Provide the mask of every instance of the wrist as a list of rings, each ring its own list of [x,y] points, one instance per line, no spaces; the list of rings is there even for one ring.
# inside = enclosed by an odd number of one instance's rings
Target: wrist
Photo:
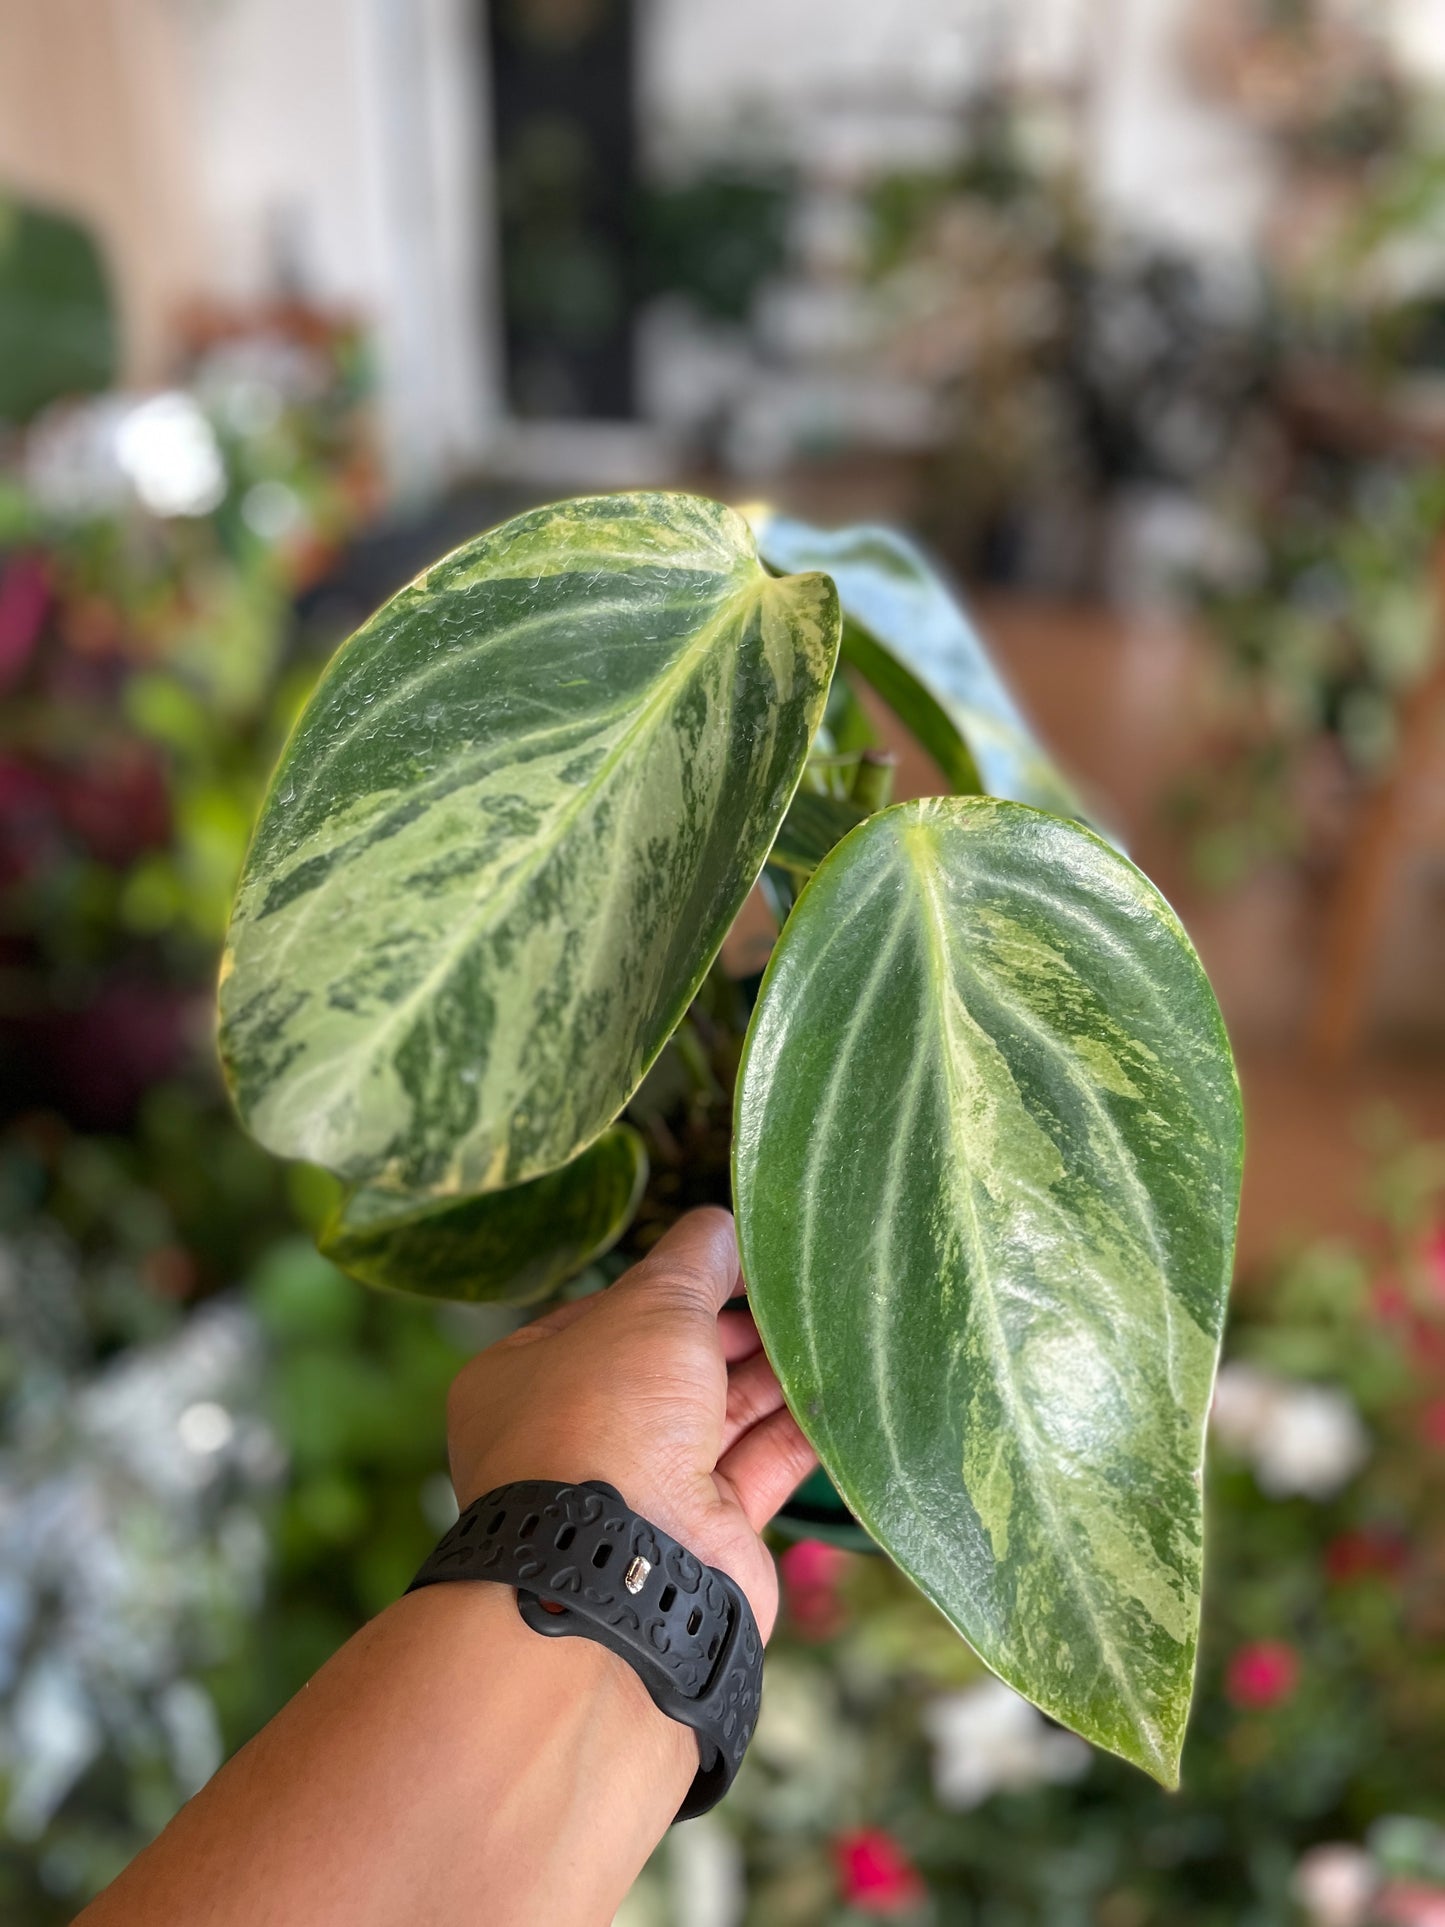
[[[666,1531],[707,1563],[715,1562],[693,1526],[696,1506],[685,1481],[675,1478],[665,1485],[648,1469],[633,1463],[620,1463],[616,1454],[556,1449],[530,1449],[495,1453],[467,1467],[464,1476],[453,1480],[459,1509],[463,1511],[479,1497],[516,1481],[542,1479],[579,1485],[598,1480],[612,1486],[631,1510]]]
[[[458,1695],[465,1710],[468,1678],[502,1681],[505,1700],[537,1738],[541,1755],[521,1755],[511,1762],[519,1783],[530,1781],[545,1755],[550,1761],[541,1774],[551,1785],[548,1801],[562,1827],[568,1803],[591,1814],[601,1791],[640,1820],[642,1831],[657,1839],[669,1824],[699,1765],[695,1734],[658,1710],[631,1666],[598,1644],[584,1639],[547,1639],[533,1632],[521,1619],[511,1587],[463,1583],[429,1587],[403,1596],[380,1616],[435,1657],[434,1677],[453,1717]],[[498,1707],[488,1703],[487,1722],[497,1719]]]
[[[762,1635],[748,1600],[728,1571],[710,1565],[660,1525],[636,1512],[608,1482],[534,1478],[508,1481],[470,1503],[424,1561],[409,1591],[455,1583],[507,1589],[526,1627],[550,1641],[578,1638],[598,1644],[624,1662],[665,1717],[697,1734],[697,1770],[677,1818],[704,1813],[727,1793],[757,1724],[761,1685]]]

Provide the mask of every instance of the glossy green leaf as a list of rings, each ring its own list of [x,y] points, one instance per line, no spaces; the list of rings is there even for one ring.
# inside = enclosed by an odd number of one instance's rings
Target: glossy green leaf
[[[1194,1669],[1201,1575],[1203,1438],[1231,1267],[1241,1159],[1240,1103],[1229,1047],[1210,987],[1177,918],[1134,867],[1083,827],[1013,803],[975,797],[900,804],[872,818],[835,848],[805,888],[772,956],[750,1029],[737,1091],[735,1185],[742,1255],[753,1311],[791,1406],[851,1509],[1002,1677],[1053,1716],[1167,1782],[1175,1782]]]
[[[687,1006],[763,863],[799,779],[835,664],[839,621],[835,591],[825,576],[774,578],[761,568],[747,524],[731,510],[684,495],[588,498],[530,512],[458,549],[391,600],[338,653],[290,738],[263,806],[233,912],[220,994],[222,1055],[243,1122],[271,1150],[334,1168],[353,1186],[458,1197],[517,1184],[569,1161],[614,1119]]]
[[[769,564],[784,570],[824,569],[837,584],[844,612],[843,653],[930,753],[953,788],[964,793],[981,792],[1025,802],[1065,815],[1078,815],[1080,802],[1038,744],[959,603],[917,548],[893,531],[869,525],[827,533],[770,512],[755,517],[761,553]]]
[[[340,1267],[370,1285],[423,1296],[473,1302],[528,1303],[547,1296],[615,1243],[632,1219],[647,1178],[647,1157],[640,1135],[623,1125],[611,1128],[570,1164],[514,1188],[441,1204],[404,1200],[372,1189],[353,1193],[338,1209],[320,1235],[320,1249]]]

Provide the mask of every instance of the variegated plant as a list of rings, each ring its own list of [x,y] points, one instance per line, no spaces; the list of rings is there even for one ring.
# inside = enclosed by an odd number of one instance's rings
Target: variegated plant
[[[648,1177],[635,1119],[640,1085],[664,1047],[686,1057],[689,1010],[760,873],[781,928],[751,1016],[734,1095],[733,1196],[757,1324],[793,1409],[855,1515],[999,1674],[1055,1717],[1171,1784],[1176,1778],[1194,1665],[1201,1573],[1203,1435],[1231,1264],[1242,1143],[1237,1085],[1218,1009],[1184,930],[1139,870],[1077,818],[1078,802],[1035,743],[962,613],[915,550],[879,529],[828,535],[677,494],[579,500],[523,515],[444,558],[384,606],[339,652],[293,732],[265,800],[236,901],[220,986],[222,1056],[243,1121],[275,1153],[327,1165],[348,1187],[322,1245],[363,1280],[431,1295],[536,1301],[623,1235]],[[956,793],[886,808],[856,682],[871,685],[932,755]]]

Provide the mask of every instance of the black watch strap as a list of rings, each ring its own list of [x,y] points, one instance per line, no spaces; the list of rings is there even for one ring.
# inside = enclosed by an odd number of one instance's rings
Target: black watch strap
[[[407,1591],[449,1580],[491,1581],[516,1588],[520,1616],[538,1634],[589,1637],[631,1664],[660,1711],[696,1730],[701,1766],[676,1818],[689,1819],[714,1807],[730,1786],[755,1728],[761,1697],[762,1642],[748,1601],[728,1575],[704,1564],[671,1536],[630,1510],[615,1488],[596,1480],[573,1484],[529,1479],[495,1489],[468,1506],[422,1566]]]

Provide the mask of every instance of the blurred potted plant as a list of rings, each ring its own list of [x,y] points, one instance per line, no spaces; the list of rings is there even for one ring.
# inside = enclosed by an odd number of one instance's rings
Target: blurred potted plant
[[[1175,789],[1171,809],[1190,838],[1198,873],[1216,886],[1232,883],[1262,860],[1285,854],[1315,859],[1337,843],[1351,803],[1394,766],[1401,706],[1432,666],[1436,646],[1431,557],[1445,514],[1445,472],[1431,465],[1378,462],[1316,465],[1281,502],[1257,505],[1254,529],[1240,525],[1239,560],[1226,575],[1194,580],[1192,596],[1224,667],[1220,732],[1208,766]]]
[[[1105,517],[1127,489],[1195,489],[1218,467],[1262,378],[1268,348],[1246,291],[1177,251],[1118,234],[1086,192],[1077,127],[1002,88],[982,96],[971,113],[961,151],[950,167],[883,175],[869,193],[873,291],[889,360],[939,393],[941,434],[925,481],[928,530],[971,574],[1097,591],[1109,552]]]

